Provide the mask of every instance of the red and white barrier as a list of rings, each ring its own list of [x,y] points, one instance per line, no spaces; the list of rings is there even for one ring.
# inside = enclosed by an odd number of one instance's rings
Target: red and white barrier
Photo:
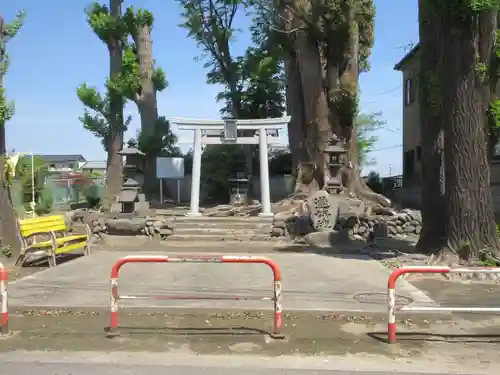
[[[397,330],[396,323],[396,311],[408,311],[431,312],[462,312],[466,313],[479,312],[500,312],[500,308],[488,307],[430,307],[408,306],[396,307],[396,295],[395,286],[399,277],[405,274],[414,273],[438,273],[442,274],[451,273],[500,273],[500,268],[452,268],[444,266],[415,266],[413,267],[402,267],[393,271],[388,280],[388,343],[392,344],[396,342],[396,334]]]
[[[275,338],[283,338],[282,329],[283,324],[282,299],[282,286],[281,273],[277,264],[272,260],[266,257],[256,256],[220,255],[208,256],[162,256],[132,255],[119,259],[113,266],[111,272],[111,295],[110,318],[110,324],[107,330],[111,333],[116,333],[118,326],[118,303],[120,299],[139,299],[174,300],[200,300],[204,299],[221,300],[225,299],[238,300],[272,300],[274,309],[273,331],[271,335]],[[180,296],[176,295],[172,296],[165,295],[157,296],[120,296],[118,292],[118,278],[121,267],[128,263],[234,263],[257,264],[264,264],[270,267],[273,273],[273,297],[261,297],[239,296],[229,297],[195,296]]]
[[[9,334],[8,319],[8,300],[7,289],[8,273],[3,264],[0,262],[0,334]]]

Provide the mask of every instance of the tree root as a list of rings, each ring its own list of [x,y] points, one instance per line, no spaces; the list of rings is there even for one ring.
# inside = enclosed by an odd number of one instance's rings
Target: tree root
[[[343,172],[343,184],[347,189],[348,192],[358,198],[373,205],[378,206],[382,208],[389,208],[392,204],[391,200],[381,194],[375,193],[367,186],[365,182],[361,177],[360,172],[354,167],[346,167]]]

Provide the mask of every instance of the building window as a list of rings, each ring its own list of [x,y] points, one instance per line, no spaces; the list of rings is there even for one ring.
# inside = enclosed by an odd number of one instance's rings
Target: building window
[[[419,163],[421,160],[422,155],[422,151],[421,146],[418,146],[416,150],[416,158]]]
[[[404,94],[405,106],[407,106],[414,102],[415,100],[416,89],[416,85],[414,84],[417,82],[410,77],[405,80],[404,89]]]

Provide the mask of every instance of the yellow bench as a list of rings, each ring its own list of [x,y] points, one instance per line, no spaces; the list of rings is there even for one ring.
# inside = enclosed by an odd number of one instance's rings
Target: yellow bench
[[[20,220],[19,224],[22,241],[22,250],[16,262],[16,265],[23,265],[34,258],[37,260],[48,258],[49,266],[52,267],[56,266],[56,256],[71,252],[78,249],[83,249],[85,255],[90,255],[90,249],[91,231],[89,226],[85,225],[86,234],[81,234],[73,235],[68,233],[69,229],[66,224],[63,215],[53,215],[49,216]],[[36,241],[41,236],[46,237],[40,241]]]

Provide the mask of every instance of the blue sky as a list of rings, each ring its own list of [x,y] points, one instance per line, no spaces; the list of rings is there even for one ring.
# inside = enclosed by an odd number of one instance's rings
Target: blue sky
[[[101,88],[108,73],[108,51],[87,25],[84,10],[90,0],[63,0],[48,2],[37,0],[17,0],[1,3],[0,12],[9,22],[19,8],[27,10],[26,23],[16,39],[8,44],[11,66],[5,81],[8,97],[16,102],[17,114],[7,125],[7,147],[16,151],[52,154],[62,153],[81,154],[89,160],[106,160],[100,141],[83,128],[78,118],[84,110],[75,93],[76,87],[83,82]],[[375,43],[371,58],[372,70],[361,77],[361,108],[363,112],[383,112],[386,127],[378,132],[377,152],[371,154],[377,163],[368,169],[375,169],[383,175],[401,173],[401,143],[402,103],[401,74],[392,70],[393,66],[405,53],[404,46],[418,41],[417,0],[375,0],[377,8]],[[218,118],[220,105],[214,99],[220,88],[206,84],[203,62],[194,60],[202,54],[192,39],[187,39],[186,30],[178,27],[181,22],[180,6],[173,0],[125,0],[125,6],[143,7],[152,11],[155,17],[153,53],[157,63],[165,70],[170,86],[158,96],[160,114],[167,117]],[[127,104],[126,111],[134,117],[127,136],[135,136],[140,123],[135,104]],[[234,46],[234,53],[241,53],[249,43],[248,36],[243,33],[238,36]],[[244,30],[248,28],[248,20],[241,18],[238,26]],[[178,134],[183,142],[189,139],[189,134]],[[184,150],[190,146],[183,143]]]

